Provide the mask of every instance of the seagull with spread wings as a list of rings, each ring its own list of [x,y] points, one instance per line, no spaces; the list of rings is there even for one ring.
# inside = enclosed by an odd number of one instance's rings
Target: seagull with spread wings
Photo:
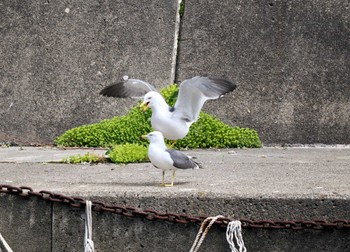
[[[225,79],[214,77],[198,76],[185,80],[180,84],[178,96],[174,106],[170,107],[160,93],[156,91],[155,87],[144,81],[136,79],[130,79],[125,75],[122,81],[117,83],[112,84],[103,89],[99,94],[110,97],[119,97],[123,98],[128,97],[143,97],[143,104],[145,110],[149,107],[152,109],[151,124],[155,131],[160,131],[165,138],[172,140],[182,139],[188,134],[190,126],[198,120],[200,111],[207,100],[216,99],[232,91],[236,88],[235,84]]]

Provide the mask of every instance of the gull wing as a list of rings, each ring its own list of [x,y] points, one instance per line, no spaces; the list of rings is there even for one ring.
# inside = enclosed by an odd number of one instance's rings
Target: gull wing
[[[173,166],[179,169],[195,169],[200,168],[199,164],[198,164],[191,159],[186,155],[179,151],[172,149],[167,149],[166,152],[168,152],[173,162]]]
[[[136,98],[143,97],[147,92],[152,91],[157,91],[155,87],[145,81],[140,80],[136,79],[132,79],[124,78],[122,82],[114,83],[108,86],[101,90],[99,94],[104,96],[111,97],[118,97],[122,98],[131,97]]]
[[[179,118],[183,119],[189,122],[193,122],[197,121],[200,112],[203,106],[204,102],[210,99],[216,99],[222,96],[227,93],[232,91],[236,88],[235,84],[227,80],[221,78],[211,77],[196,76],[191,79],[186,80],[181,83],[177,100],[174,106],[173,116]]]

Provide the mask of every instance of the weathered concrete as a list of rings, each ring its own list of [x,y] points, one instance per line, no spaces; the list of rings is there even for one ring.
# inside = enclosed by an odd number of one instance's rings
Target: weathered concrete
[[[47,190],[101,201],[113,204],[133,206],[143,209],[151,208],[164,213],[169,212],[214,216],[220,214],[232,218],[288,220],[299,219],[307,220],[320,219],[349,219],[350,213],[350,146],[336,147],[306,148],[286,148],[276,147],[257,149],[217,150],[205,150],[187,151],[190,155],[198,157],[205,169],[189,171],[178,171],[173,189],[160,187],[161,172],[148,163],[117,166],[113,164],[83,165],[50,164],[51,159],[71,155],[64,150],[39,148],[9,148],[6,156],[13,156],[11,163],[3,162],[4,156],[0,157],[0,184],[27,185],[37,190]],[[99,251],[189,251],[199,226],[167,223],[161,221],[153,222],[138,218],[131,219],[114,214],[93,212],[93,238]],[[0,194],[0,230],[11,245],[16,243],[18,238],[26,242],[25,221],[13,222],[11,227],[7,223],[12,211],[17,211],[14,206],[23,207],[22,200],[31,206],[25,209],[27,215],[37,218],[42,222],[43,229],[52,224],[52,232],[37,231],[42,233],[41,239],[51,243],[53,251],[81,251],[84,231],[83,218],[83,210],[72,210],[69,206],[58,204],[49,205],[45,202],[40,205],[36,199],[23,200],[11,195]],[[244,229],[244,240],[249,251],[345,251],[350,246],[349,231],[340,230],[320,231],[311,230],[298,232],[289,230],[254,230]],[[225,229],[213,228],[200,251],[230,251],[225,239]],[[44,221],[34,213],[50,211],[52,206],[52,216]],[[41,251],[35,236],[29,237],[33,251]],[[39,163],[22,161],[45,156],[48,151],[47,159],[41,158]],[[28,154],[26,159],[16,159],[16,152]],[[12,226],[19,226],[23,228],[19,233]],[[29,251],[22,248],[15,251]]]
[[[160,195],[167,197],[175,192],[183,195],[199,196],[199,198],[217,196],[243,196],[247,198],[308,198],[323,199],[330,198],[347,199],[350,194],[349,180],[350,150],[349,145],[341,148],[289,148],[273,147],[257,149],[236,149],[233,154],[228,150],[190,150],[185,152],[192,156],[196,156],[206,169],[185,171],[179,170],[175,181],[179,185],[173,188],[165,188],[154,186],[161,180],[161,172],[153,167],[150,163],[121,165],[117,166],[113,164],[85,165],[48,164],[52,157],[58,157],[57,161],[72,154],[68,150],[52,149],[51,153],[57,152],[57,155],[47,155],[47,159],[41,159],[42,163],[31,162],[23,163],[23,158],[18,158],[19,163],[11,163],[0,161],[0,184],[11,183],[18,185],[25,185],[29,183],[35,188],[43,188],[50,184],[50,190],[61,191],[74,195],[89,196],[92,192],[95,196],[112,197],[120,193],[125,197],[129,196],[134,197],[142,190],[142,197],[154,197],[156,201]],[[25,147],[29,156],[26,158],[42,156],[49,151],[48,149]],[[14,147],[7,152],[22,153],[26,150]],[[15,157],[17,155],[8,153],[7,156]],[[85,152],[93,151],[86,148]],[[7,148],[0,148],[1,152]],[[85,150],[80,150],[83,155]],[[150,205],[142,205],[146,208]],[[12,162],[16,161],[13,157]]]
[[[68,2],[62,1],[28,1],[6,0],[0,2],[0,52],[1,56],[0,67],[0,142],[13,142],[19,144],[50,144],[56,136],[73,127],[124,114],[136,102],[132,100],[122,100],[117,102],[112,99],[99,96],[99,90],[113,82],[119,80],[125,74],[147,80],[157,85],[170,83],[170,77],[175,21],[176,1],[135,1],[131,3],[123,1],[87,1],[77,0]]]
[[[203,3],[187,1],[183,18],[177,66],[177,77],[179,81],[197,74],[209,74],[224,76],[237,82],[239,89],[220,101],[209,102],[203,109],[216,115],[231,125],[247,126],[257,129],[264,143],[350,143],[350,99],[349,3],[343,0],[329,1],[325,0],[293,1],[218,1],[210,0]],[[126,74],[149,81],[159,87],[170,82],[171,66],[175,29],[176,1],[136,1],[131,4],[124,1],[87,1],[77,0],[70,2],[5,0],[0,2],[1,43],[0,80],[0,142],[11,142],[19,144],[50,144],[56,136],[73,127],[124,114],[135,102],[130,100],[116,100],[98,96],[100,89]]]
[[[0,162],[7,163],[25,163],[29,162],[33,163],[60,162],[65,158],[76,155],[84,155],[87,153],[94,153],[99,155],[104,156],[107,150],[102,148],[68,148],[68,149],[46,146],[40,147],[6,147],[0,148]]]
[[[113,214],[99,213],[93,212],[93,238],[95,241],[95,248],[99,251],[179,251],[189,251],[195,238],[199,228],[197,225],[191,224],[184,225],[158,221],[153,222],[139,218],[129,218]],[[299,232],[288,230],[254,230],[244,229],[243,234],[244,240],[248,251],[346,251],[350,243],[348,239],[350,232],[336,230],[320,231],[310,230]],[[65,228],[54,227],[54,236],[53,251],[81,251],[83,240],[83,211],[79,212],[68,207],[62,206],[55,206],[55,213],[54,222],[60,224],[64,223]],[[225,229],[213,226],[199,251],[231,251],[225,237]]]
[[[53,204],[53,218],[47,214],[35,215],[35,212],[51,212],[51,206],[45,202],[32,199],[26,200],[9,195],[0,195],[0,205],[2,212],[0,219],[0,226],[8,242],[14,251],[82,251],[84,231],[84,211],[73,209],[65,205]],[[184,225],[158,221],[153,222],[138,218],[128,218],[113,214],[93,212],[93,238],[97,251],[189,251],[199,227],[192,224]],[[346,251],[349,246],[349,232],[342,230],[317,231],[313,230],[300,231],[284,230],[255,230],[245,229],[242,234],[248,251]],[[202,246],[200,251],[230,251],[225,239],[225,230],[214,226],[210,231]],[[9,218],[14,215],[29,215],[24,218],[15,216],[10,227],[6,225]],[[7,206],[14,203],[15,210]],[[27,209],[27,204],[33,204]],[[24,210],[18,212],[18,208]],[[28,221],[34,221],[34,225]]]
[[[52,211],[52,204],[38,199],[25,199],[10,195],[4,195],[0,194],[0,232],[13,251],[51,251],[51,241],[52,229],[51,225]]]
[[[286,0],[252,1],[239,0],[229,1],[209,0],[202,4],[194,1],[186,1],[179,46],[178,79],[182,80],[196,74],[213,74],[237,81],[237,90],[219,102],[215,101],[205,106],[205,111],[214,111],[221,119],[230,124],[255,128],[264,143],[350,143],[350,54],[349,37],[350,7],[348,1],[341,0],[331,1],[326,0],[290,1]]]
[[[188,251],[194,240],[199,227],[196,225],[183,225],[157,221],[153,222],[139,218],[129,218],[118,215],[93,212],[93,238],[95,241],[95,248],[99,251]],[[58,223],[54,227],[54,236],[53,251],[62,251],[62,248],[66,248],[66,251],[80,251],[82,246],[84,234],[84,219],[83,221],[84,212],[75,210],[72,211],[70,207],[56,205],[55,208],[54,223]],[[215,248],[227,248],[228,246],[225,242],[225,236],[223,235],[223,229],[213,228],[212,232],[203,246],[202,251],[215,251]],[[81,228],[76,228],[72,229],[72,226]]]

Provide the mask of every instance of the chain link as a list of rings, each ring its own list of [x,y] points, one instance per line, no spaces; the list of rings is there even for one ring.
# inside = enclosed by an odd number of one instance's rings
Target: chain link
[[[92,201],[92,211],[115,213],[129,218],[139,217],[144,218],[150,221],[154,221],[158,220],[171,222],[175,223],[186,224],[192,223],[201,224],[208,216],[192,216],[184,214],[170,213],[160,213],[155,210],[151,209],[142,210],[134,207],[117,205],[110,205],[100,201]],[[332,221],[320,220],[305,221],[305,220],[282,221],[264,220],[251,220],[242,218],[240,220],[243,228],[266,229],[288,229],[297,230],[312,229],[316,230],[329,229],[350,229],[350,220],[337,219]],[[37,192],[34,191],[31,187],[23,186],[18,187],[9,185],[0,185],[0,193],[4,193],[16,195],[25,198],[34,197],[51,202],[66,204],[73,208],[84,208],[87,200],[77,197],[72,197],[44,190]],[[220,218],[214,223],[225,228],[232,219],[226,218]]]

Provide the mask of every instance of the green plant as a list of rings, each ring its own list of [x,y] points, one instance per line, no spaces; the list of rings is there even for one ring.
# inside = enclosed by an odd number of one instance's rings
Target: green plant
[[[116,144],[131,143],[147,144],[140,142],[139,136],[151,132],[150,119],[150,112],[143,113],[138,106],[132,108],[127,115],[120,117],[115,117],[109,120],[104,120],[99,123],[77,127],[67,131],[56,139],[55,143],[60,146],[71,146],[94,147],[109,147]]]
[[[197,122],[192,125],[189,134],[184,138],[176,142],[175,147],[180,148],[188,147],[191,148],[211,148],[209,147],[218,148],[244,148],[242,147],[252,148],[261,147],[261,142],[256,131],[246,128],[236,127],[232,127],[222,122],[216,118],[201,111],[200,116]]]
[[[185,0],[182,0],[180,4],[179,12],[180,18],[182,18],[184,14],[185,8]]]
[[[75,164],[80,163],[95,163],[106,162],[106,160],[104,157],[100,156],[97,154],[87,152],[86,154],[82,156],[83,155],[77,154],[79,155],[69,156],[68,158],[64,158],[60,161],[63,163]]]
[[[144,162],[148,161],[147,148],[145,146],[137,144],[132,144],[126,143],[128,144],[117,145],[112,148],[108,153],[110,158],[112,162],[117,163],[127,163]]]
[[[58,145],[68,146],[107,147],[124,144],[135,144],[147,146],[149,142],[140,140],[140,136],[153,131],[150,121],[151,114],[150,110],[143,112],[138,106],[134,106],[125,116],[117,117],[108,120],[104,120],[98,123],[77,127],[67,131],[56,139],[55,143]],[[199,120],[191,126],[190,132],[185,138],[177,141],[175,148],[222,148],[245,147],[250,148],[261,147],[261,142],[256,131],[251,129],[238,127],[232,127],[222,122],[214,117],[201,111]],[[160,90],[170,107],[174,105],[178,94],[178,86],[174,84]]]

